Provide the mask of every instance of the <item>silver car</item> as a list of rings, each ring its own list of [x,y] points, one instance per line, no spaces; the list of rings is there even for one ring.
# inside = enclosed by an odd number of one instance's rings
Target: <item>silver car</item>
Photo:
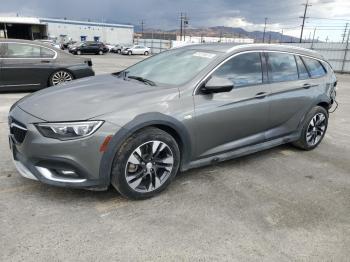
[[[287,143],[292,143],[303,150],[311,150],[318,146],[325,134],[328,123],[329,110],[335,101],[336,78],[330,65],[323,57],[312,51],[288,46],[268,45],[249,45],[203,44],[174,49],[149,58],[117,73],[79,80],[40,91],[15,103],[9,113],[10,134],[9,139],[16,167],[22,175],[51,185],[99,190],[107,189],[111,183],[123,196],[134,199],[143,199],[153,196],[166,188],[175,177],[178,172],[241,156]]]

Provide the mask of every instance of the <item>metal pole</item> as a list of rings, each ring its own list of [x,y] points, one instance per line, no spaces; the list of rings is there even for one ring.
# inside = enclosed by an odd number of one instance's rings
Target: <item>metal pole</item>
[[[143,39],[144,29],[144,22],[142,19],[141,24],[141,36]]]
[[[344,72],[346,61],[347,55],[349,47],[349,46],[350,30],[350,29],[349,29],[347,38],[345,51],[344,54],[344,58],[343,60],[341,73],[345,73]]]
[[[265,37],[266,29],[267,19],[269,18],[265,17],[265,22],[263,34],[263,44],[265,41]]]
[[[301,30],[301,33],[299,42],[302,43],[303,32],[305,23],[306,16],[307,10],[308,7],[312,5],[308,4],[309,1],[307,0],[306,4],[302,4],[305,5],[304,13],[303,17],[299,17],[303,19]]]
[[[8,38],[7,30],[6,23],[4,23],[4,28],[5,38]]]
[[[314,29],[312,41],[311,45],[311,49],[313,49],[314,39],[315,39],[316,27]]]
[[[343,44],[345,39],[348,26],[349,23],[346,23],[345,29],[343,34],[342,37],[343,35],[342,42]]]
[[[183,29],[183,14],[181,11],[180,20],[180,41],[182,41]]]

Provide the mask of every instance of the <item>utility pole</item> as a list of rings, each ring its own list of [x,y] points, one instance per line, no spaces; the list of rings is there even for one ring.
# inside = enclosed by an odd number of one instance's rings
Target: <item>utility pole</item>
[[[303,19],[303,20],[301,28],[301,33],[299,42],[302,43],[303,31],[304,31],[305,19],[309,17],[306,17],[307,12],[307,8],[310,6],[311,6],[313,5],[309,4],[309,0],[306,0],[308,1],[304,4],[303,4],[305,7],[304,11],[304,15],[301,17],[299,17]]]
[[[141,19],[141,38],[143,38],[144,30],[144,24],[145,24],[143,19],[142,21]]]
[[[263,44],[265,41],[266,27],[268,18],[266,17],[265,16],[265,21],[263,35]]]
[[[326,42],[327,43],[329,39],[328,35],[325,40]]]
[[[313,36],[311,44],[311,49],[313,49],[314,39],[315,39],[316,27],[314,29]]]
[[[186,13],[182,13],[181,11],[180,18],[180,40],[181,42],[184,37],[184,40],[186,40],[185,37],[186,30],[185,32],[186,27],[188,24],[188,20],[189,20],[186,15]]]
[[[346,23],[345,29],[343,34],[342,35],[343,39],[342,37],[342,43],[344,43],[344,42],[346,35],[349,23]]]
[[[186,27],[187,27],[189,22],[187,21],[189,20],[186,14],[186,12],[183,18],[183,29],[184,41],[186,41]]]

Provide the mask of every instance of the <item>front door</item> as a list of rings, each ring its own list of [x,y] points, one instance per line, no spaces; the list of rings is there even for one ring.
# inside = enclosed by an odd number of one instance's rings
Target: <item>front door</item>
[[[268,129],[269,109],[269,86],[264,84],[264,80],[262,66],[262,55],[258,52],[251,52],[236,55],[218,68],[212,75],[227,78],[233,82],[234,86],[233,90],[229,92],[210,94],[204,94],[199,91],[194,97],[196,129],[196,156],[199,158],[232,150],[245,146],[259,143],[265,140],[264,132]]]

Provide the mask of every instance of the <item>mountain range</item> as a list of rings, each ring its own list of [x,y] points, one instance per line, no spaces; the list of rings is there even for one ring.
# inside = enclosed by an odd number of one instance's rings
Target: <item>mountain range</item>
[[[263,31],[246,31],[245,29],[237,27],[215,26],[216,27],[196,28],[186,28],[186,35],[197,36],[228,37],[233,37],[252,38],[260,42],[263,40]],[[265,42],[269,42],[271,38],[271,42],[299,42],[299,38],[282,34],[278,32],[267,31],[265,34]],[[166,33],[179,33],[179,29],[167,30],[163,30],[151,28],[145,28],[143,32]],[[135,25],[134,28],[135,32],[140,33],[142,29],[139,25]]]

